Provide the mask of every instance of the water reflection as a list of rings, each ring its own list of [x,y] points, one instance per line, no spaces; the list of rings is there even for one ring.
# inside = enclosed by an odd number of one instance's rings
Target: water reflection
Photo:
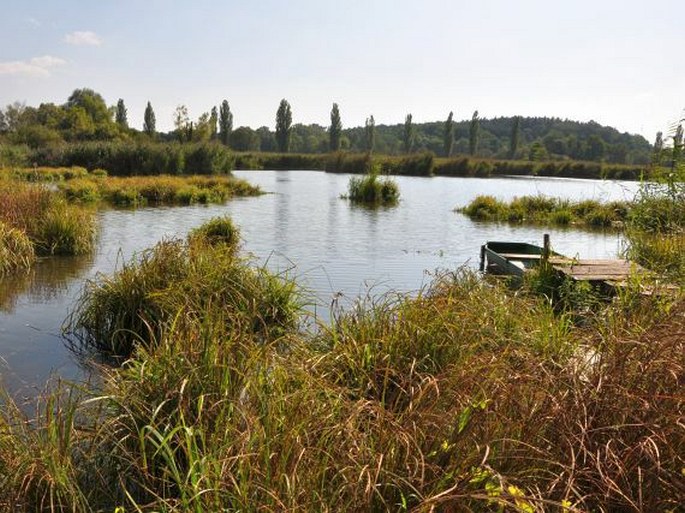
[[[0,311],[10,314],[15,310],[19,298],[37,304],[45,304],[56,300],[68,290],[69,284],[80,277],[93,263],[93,258],[89,256],[76,256],[78,257],[41,258],[29,272],[3,278],[0,288]]]

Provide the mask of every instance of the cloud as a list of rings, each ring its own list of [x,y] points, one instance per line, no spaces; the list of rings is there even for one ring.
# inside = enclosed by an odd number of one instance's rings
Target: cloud
[[[42,23],[37,19],[33,17],[30,17],[26,19],[26,21],[27,23],[35,27],[41,27]]]
[[[101,38],[95,33],[91,31],[76,31],[65,35],[64,41],[69,44],[77,46],[100,46],[102,42]]]
[[[0,75],[28,76],[29,77],[49,77],[51,68],[57,67],[66,64],[66,61],[57,57],[47,55],[39,57],[35,57],[27,61],[14,61],[0,62]]]

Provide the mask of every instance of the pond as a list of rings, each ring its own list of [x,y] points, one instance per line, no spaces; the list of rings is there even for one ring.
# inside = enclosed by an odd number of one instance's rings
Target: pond
[[[453,210],[481,194],[492,194],[503,200],[534,193],[573,199],[632,199],[638,183],[562,179],[496,178],[492,179],[396,177],[402,194],[399,206],[375,210],[354,206],[339,196],[346,191],[349,176],[311,171],[246,171],[234,173],[271,193],[258,197],[233,200],[224,205],[105,210],[98,213],[100,232],[96,254],[85,258],[57,258],[42,260],[29,275],[0,281],[0,373],[7,390],[21,398],[39,395],[49,378],[56,375],[71,380],[85,379],[86,371],[72,356],[61,337],[61,328],[86,280],[100,272],[110,273],[125,259],[167,237],[183,237],[191,229],[216,216],[230,214],[241,229],[244,251],[253,254],[256,265],[265,265],[275,271],[286,272],[312,293],[312,313],[326,321],[333,298],[344,304],[361,295],[391,291],[412,292],[430,282],[434,270],[478,266],[480,245],[487,240],[514,240],[541,243],[543,232],[550,232],[553,248],[563,254],[588,258],[615,257],[622,248],[622,239],[616,232],[592,232],[539,228],[474,222]]]

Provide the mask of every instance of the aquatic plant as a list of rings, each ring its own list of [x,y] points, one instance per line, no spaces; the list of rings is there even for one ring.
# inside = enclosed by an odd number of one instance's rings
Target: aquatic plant
[[[599,228],[622,228],[631,214],[632,203],[617,201],[605,203],[593,200],[572,201],[558,198],[543,196],[525,196],[515,198],[509,202],[501,201],[492,196],[482,195],[477,197],[466,206],[454,209],[458,212],[463,213],[473,220],[524,223],[547,224],[565,226],[569,225]]]
[[[192,230],[188,235],[188,239],[191,244],[208,244],[214,246],[220,246],[225,249],[231,251],[235,251],[240,241],[240,230],[233,222],[230,217],[225,216],[211,219],[199,227]]]
[[[102,200],[116,206],[126,206],[207,203],[222,203],[235,196],[251,196],[260,194],[259,188],[251,185],[247,181],[230,177],[216,177],[194,176],[181,177],[160,175],[162,176],[130,177],[103,177],[73,180],[60,184],[60,188],[70,201],[86,203]]]
[[[395,205],[399,200],[400,192],[396,182],[388,178],[380,178],[378,168],[374,167],[369,173],[362,177],[351,177],[348,183],[348,193],[346,198],[355,203],[361,203],[371,205]]]
[[[21,270],[29,269],[35,260],[35,254],[33,246],[25,233],[15,228],[11,228],[2,222],[0,222],[0,276]]]
[[[94,248],[96,228],[94,212],[88,209],[69,205],[55,192],[38,185],[30,185],[18,182],[9,182],[0,185],[0,222],[24,232],[33,245],[37,254],[44,254],[78,255],[90,252]]]
[[[217,315],[227,323],[224,329],[258,333],[266,340],[271,340],[296,323],[299,304],[296,286],[289,280],[269,273],[265,269],[249,267],[245,261],[234,256],[234,248],[227,252],[224,244],[189,244],[180,240],[167,240],[140,254],[127,263],[113,276],[101,276],[87,283],[83,294],[65,328],[73,336],[74,348],[79,351],[97,351],[107,356],[128,357],[138,345],[154,345],[179,318],[198,321]],[[211,234],[219,223],[212,222],[210,226],[200,229],[191,238],[196,241],[200,234]]]

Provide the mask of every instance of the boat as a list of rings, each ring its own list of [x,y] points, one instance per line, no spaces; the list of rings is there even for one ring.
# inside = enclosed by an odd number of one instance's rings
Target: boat
[[[549,246],[546,244],[542,247],[530,243],[520,242],[488,241],[481,248],[481,256],[480,269],[492,274],[507,275],[522,277],[526,270],[539,266],[541,260],[550,256],[561,257],[563,256],[549,250]]]

